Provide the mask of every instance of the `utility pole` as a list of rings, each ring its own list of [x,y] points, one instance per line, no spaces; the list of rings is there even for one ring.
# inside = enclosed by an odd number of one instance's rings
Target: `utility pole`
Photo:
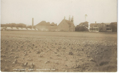
[[[65,17],[64,15],[64,19],[65,21]]]
[[[32,28],[33,30],[34,22],[34,18],[32,18]]]
[[[87,14],[85,14],[85,22],[86,20]]]

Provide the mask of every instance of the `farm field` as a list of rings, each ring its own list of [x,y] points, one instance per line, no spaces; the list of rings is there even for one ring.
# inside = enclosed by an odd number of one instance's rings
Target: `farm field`
[[[116,72],[117,70],[117,34],[112,32],[102,33],[82,32],[48,32],[28,31],[1,31],[1,71],[10,72],[40,72],[38,71],[43,72]]]

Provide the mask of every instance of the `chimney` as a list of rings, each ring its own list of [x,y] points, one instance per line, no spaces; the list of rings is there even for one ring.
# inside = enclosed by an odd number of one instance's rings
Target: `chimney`
[[[34,22],[34,18],[32,18],[32,28],[33,30]]]
[[[71,21],[72,23],[73,21],[73,15]]]

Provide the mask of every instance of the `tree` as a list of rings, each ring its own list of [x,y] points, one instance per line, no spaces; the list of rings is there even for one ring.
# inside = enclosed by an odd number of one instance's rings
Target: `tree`
[[[1,24],[1,27],[6,27],[6,24]]]
[[[75,31],[88,31],[88,22],[83,22],[81,23],[75,27]]]
[[[17,27],[26,28],[26,25],[22,23],[20,23],[15,26]]]
[[[26,25],[22,23],[17,24],[15,23],[11,23],[7,24],[1,24],[1,27],[12,27],[10,28],[14,27],[19,28],[19,27],[22,28],[26,28]]]

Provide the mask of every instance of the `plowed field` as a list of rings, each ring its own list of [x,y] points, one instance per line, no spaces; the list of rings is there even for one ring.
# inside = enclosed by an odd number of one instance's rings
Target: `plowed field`
[[[10,72],[17,72],[21,71],[26,72],[51,72],[108,72],[117,71],[117,34],[115,33],[103,33],[77,32],[46,32],[28,31],[1,31],[1,71]]]

